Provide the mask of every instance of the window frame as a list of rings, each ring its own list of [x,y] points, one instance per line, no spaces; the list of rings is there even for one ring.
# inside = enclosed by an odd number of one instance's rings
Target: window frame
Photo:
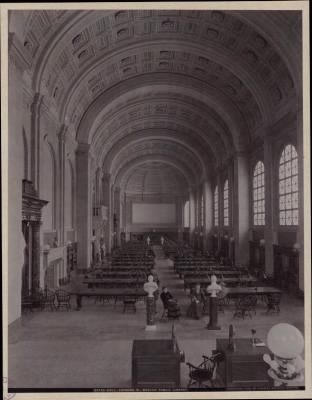
[[[299,217],[300,209],[299,205],[300,201],[299,196],[300,196],[299,189],[299,158],[297,149],[295,143],[289,142],[282,145],[279,154],[277,161],[276,173],[277,181],[276,202],[278,211],[277,220],[277,225],[280,230],[297,230],[299,226]],[[287,177],[280,178],[280,174],[281,160],[283,154],[288,146],[291,146],[291,156],[290,160],[285,160],[283,166],[289,161],[290,165],[295,159],[297,163],[296,167],[297,169],[296,174],[293,174],[292,167],[291,168],[290,175]],[[291,208],[287,209],[281,210],[280,206],[281,202],[281,196],[285,196],[288,194],[292,195],[297,193],[297,208],[294,208],[292,203]],[[291,191],[287,193],[281,193],[280,187],[281,187],[280,183],[283,179],[284,183],[289,177],[292,183],[292,177],[297,177],[297,187],[296,191]],[[291,211],[291,215],[293,220],[293,211],[297,209],[298,215],[297,225],[293,223],[291,224],[286,224],[286,215],[285,218],[285,224],[281,224],[281,211]],[[292,152],[293,148],[297,154],[295,158],[292,157]]]
[[[254,164],[252,171],[251,178],[251,200],[252,198],[251,210],[252,226],[256,229],[263,229],[266,225],[266,200],[265,179],[265,165],[263,160],[262,159],[258,159]],[[258,214],[256,215],[263,214],[263,224],[255,224],[255,201],[259,202],[263,200],[264,211],[260,213],[256,213]],[[255,187],[254,184],[254,178],[260,176],[263,175],[263,184],[260,186]],[[262,189],[263,187],[263,198],[259,199],[255,199],[255,189]],[[255,170],[259,163],[261,163],[263,167],[263,171],[259,174],[255,176]]]
[[[223,186],[223,226],[227,228],[231,227],[230,226],[230,195],[229,184],[229,180],[227,177],[224,181]],[[225,189],[227,192],[227,198],[225,198]],[[225,200],[227,200],[227,209],[225,206]],[[226,225],[225,221],[227,217],[227,223]],[[227,216],[224,214],[226,214],[225,211],[227,211]],[[227,183],[227,188],[225,187],[226,185]]]

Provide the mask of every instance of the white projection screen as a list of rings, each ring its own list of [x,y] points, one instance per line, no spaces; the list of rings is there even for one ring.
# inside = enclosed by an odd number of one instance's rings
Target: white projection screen
[[[132,224],[176,224],[176,204],[160,203],[155,204],[151,203],[147,204],[148,203],[133,203],[132,212]]]

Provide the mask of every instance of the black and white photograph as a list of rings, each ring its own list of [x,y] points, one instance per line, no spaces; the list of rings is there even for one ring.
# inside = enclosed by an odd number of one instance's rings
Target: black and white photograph
[[[309,1],[208,2],[23,3],[1,4],[1,97],[2,189],[3,367],[4,400],[69,398],[86,399],[152,399],[311,398],[311,278],[309,16]]]

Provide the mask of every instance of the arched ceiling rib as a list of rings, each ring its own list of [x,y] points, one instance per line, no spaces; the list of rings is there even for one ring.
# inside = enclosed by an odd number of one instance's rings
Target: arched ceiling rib
[[[172,164],[180,167],[190,178],[193,182],[201,179],[202,171],[200,162],[196,158],[193,153],[184,147],[176,143],[163,140],[153,139],[155,140],[144,140],[134,143],[130,146],[119,153],[114,159],[111,165],[111,170],[109,171],[113,177],[118,173],[119,169],[123,167],[124,164],[137,159],[143,156],[146,157],[151,157],[155,156],[160,157],[165,160],[166,159]]]
[[[69,44],[65,47],[54,45],[53,52],[49,51],[49,58],[55,60],[50,64],[44,61],[45,68],[39,76],[41,86],[44,80],[47,89],[59,104],[60,100],[65,97],[68,87],[71,83],[80,81],[79,75],[88,70],[87,65],[95,65],[96,61],[106,55],[118,51],[125,52],[132,44],[150,41],[164,40],[168,41],[173,40],[191,44],[191,46],[201,44],[209,56],[209,51],[217,48],[216,56],[229,54],[232,73],[243,64],[246,72],[244,78],[251,72],[253,76],[251,83],[256,81],[259,76],[268,79],[269,75],[275,84],[272,90],[279,89],[283,86],[277,84],[281,79],[293,80],[288,71],[282,58],[276,52],[272,37],[264,38],[246,22],[242,22],[240,15],[229,12],[215,11],[196,11],[160,10],[154,11],[128,10],[97,12],[81,14],[80,23],[75,23],[72,28],[62,35],[65,41]],[[39,41],[37,29],[37,37],[31,28],[26,34],[26,42],[29,50],[34,57]],[[41,14],[37,25],[46,30],[51,29],[52,20],[56,18],[54,13],[52,19],[47,12]],[[30,27],[36,26],[33,22]],[[33,42],[38,42],[36,47]],[[264,103],[268,101],[269,95]]]
[[[160,142],[162,140],[164,144],[174,146],[175,152],[178,155],[181,151],[189,153],[192,158],[193,166],[198,169],[197,174],[198,177],[203,176],[203,177],[207,176],[207,172],[209,168],[212,173],[215,164],[207,156],[197,144],[193,147],[194,143],[188,143],[187,139],[183,140],[177,135],[176,131],[170,131],[163,129],[152,129],[148,130],[137,131],[133,134],[126,136],[118,142],[112,148],[108,150],[108,153],[103,164],[103,171],[107,173],[112,173],[112,166],[116,161],[117,157],[121,156],[124,160],[124,153],[137,145],[154,143],[156,141]],[[196,137],[192,139],[196,142]]]
[[[174,194],[180,195],[188,191],[189,188],[196,184],[196,179],[195,182],[191,171],[188,170],[184,163],[173,161],[162,155],[156,154],[146,156],[148,155],[141,154],[140,156],[126,161],[119,168],[113,176],[113,181],[115,186],[119,187],[124,191],[133,191],[133,187],[131,189],[128,185],[130,179],[132,185],[142,185],[146,194],[158,193],[161,194],[167,194],[164,190],[164,186],[170,186],[172,178],[171,173],[163,177],[163,182],[167,182],[166,184],[154,191],[146,187],[148,184],[146,177],[146,172],[152,168],[154,175],[160,173],[162,176],[164,171],[163,167],[166,166],[172,171],[174,171],[175,178],[174,181],[181,184],[176,194],[172,190],[170,194]],[[139,166],[142,173],[141,179],[132,175],[133,173]],[[156,172],[158,168],[160,171]]]
[[[148,161],[148,162],[138,163],[134,165],[124,174],[120,183],[123,190],[128,194],[159,195],[180,195],[185,191],[188,186],[188,182],[178,169],[167,163],[159,161]]]
[[[172,101],[168,100],[164,97],[159,100],[150,99],[138,101],[133,105],[127,103],[125,106],[119,108],[117,112],[106,118],[99,125],[98,131],[94,133],[94,138],[91,143],[95,149],[102,149],[102,152],[98,151],[97,164],[101,164],[104,157],[109,152],[116,142],[125,137],[129,137],[129,142],[132,140],[130,136],[131,132],[142,130],[148,130],[152,128],[165,129],[168,133],[171,131],[176,131],[180,138],[187,141],[193,149],[197,146],[197,151],[203,148],[207,155],[217,159],[219,154],[228,154],[233,147],[231,140],[230,132],[224,132],[224,127],[213,118],[209,118],[208,110],[201,110],[200,102],[191,105],[177,100]]]
[[[150,140],[150,157],[175,165],[188,180],[204,175],[208,169],[212,170],[233,152],[243,150],[278,117],[292,107],[294,99],[301,93],[301,35],[301,18],[298,12],[191,10],[145,10],[73,11],[29,11],[22,42],[33,62],[29,72],[34,90],[46,96],[59,113],[59,122],[68,125],[79,143],[89,143],[94,150],[97,164],[121,177],[121,171],[126,172],[123,165],[133,166],[135,153],[144,159],[140,146],[146,150]],[[140,173],[149,166],[137,167]],[[181,151],[182,157],[176,156],[177,150]],[[195,167],[189,169],[186,160]],[[19,38],[23,29],[19,29]]]

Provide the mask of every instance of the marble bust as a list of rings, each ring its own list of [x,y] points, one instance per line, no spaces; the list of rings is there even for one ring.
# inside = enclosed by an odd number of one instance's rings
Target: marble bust
[[[217,279],[215,275],[212,275],[211,278],[211,283],[207,288],[207,292],[211,294],[211,297],[217,297],[217,293],[219,293],[222,289],[222,287],[218,284],[217,283]]]
[[[154,297],[154,292],[158,290],[158,286],[156,282],[154,282],[154,278],[153,275],[149,275],[148,277],[148,281],[144,284],[144,292],[145,290],[148,294],[148,297]]]

